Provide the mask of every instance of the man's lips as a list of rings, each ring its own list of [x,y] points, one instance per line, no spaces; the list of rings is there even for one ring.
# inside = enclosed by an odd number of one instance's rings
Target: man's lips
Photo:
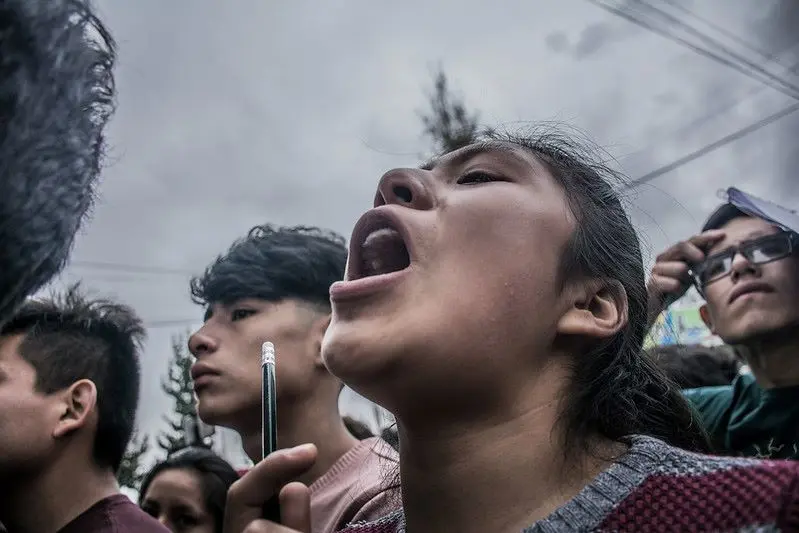
[[[769,293],[774,292],[773,287],[763,282],[749,282],[735,287],[732,291],[729,298],[729,303],[733,302],[744,295],[752,293]]]
[[[206,385],[216,377],[219,376],[219,372],[204,364],[200,363],[195,363],[191,369],[191,376],[195,389]]]

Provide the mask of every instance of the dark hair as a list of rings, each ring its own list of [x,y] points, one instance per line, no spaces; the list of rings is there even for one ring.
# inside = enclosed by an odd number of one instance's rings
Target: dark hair
[[[641,353],[646,330],[647,304],[644,269],[638,237],[613,184],[623,184],[624,178],[605,163],[589,143],[545,126],[521,136],[495,132],[486,133],[480,141],[492,143],[508,143],[526,150],[539,160],[563,188],[576,221],[576,228],[562,262],[561,282],[581,278],[615,280],[624,288],[628,304],[628,324],[616,334],[573,359],[573,378],[566,393],[560,421],[564,431],[563,445],[565,454],[577,447],[590,451],[597,435],[618,442],[633,434],[650,435],[687,450],[709,451],[708,439],[687,401],[652,360]]]
[[[228,488],[240,477],[231,465],[212,451],[201,447],[193,447],[178,450],[163,461],[157,464],[147,473],[142,482],[139,495],[139,504],[142,505],[148,489],[152,482],[158,474],[167,470],[180,469],[191,470],[199,474],[206,510],[213,518],[216,532],[222,532],[225,507]]]
[[[94,191],[104,153],[104,129],[114,109],[114,41],[93,12],[88,0],[3,0],[0,4],[0,181],[3,191],[0,206],[0,323],[10,317],[19,305],[65,266],[76,232],[94,201]]]
[[[46,395],[67,388],[80,379],[90,379],[96,386],[98,419],[92,455],[98,465],[117,471],[133,431],[140,386],[140,352],[146,334],[141,321],[130,307],[102,299],[87,299],[80,292],[79,285],[73,285],[62,295],[46,299],[26,302],[0,332],[1,336],[24,335],[19,347],[19,355],[35,368],[36,374],[36,388]]]
[[[345,426],[352,435],[359,440],[364,440],[375,436],[368,427],[367,425],[359,421],[348,416],[344,416],[342,419]]]
[[[205,271],[202,275],[191,280],[191,294],[194,302],[206,306],[216,303],[229,304],[242,299],[251,298],[277,302],[291,297],[329,310],[329,288],[335,282],[343,279],[347,256],[346,240],[336,233],[318,228],[302,226],[292,227],[275,227],[268,224],[251,228],[246,237],[236,241],[224,255],[220,255]]]
[[[739,373],[742,363],[731,347],[708,347],[700,345],[664,345],[651,348],[646,352],[672,381],[681,389],[729,385]]]
[[[399,438],[397,429],[396,424],[392,425],[384,428],[381,432],[381,438],[389,444],[393,448],[397,451],[399,451]]]

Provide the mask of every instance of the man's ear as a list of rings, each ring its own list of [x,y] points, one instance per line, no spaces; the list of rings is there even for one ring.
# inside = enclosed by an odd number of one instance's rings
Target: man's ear
[[[610,338],[621,330],[628,323],[628,303],[626,291],[621,283],[615,280],[592,280],[574,285],[570,290],[568,310],[562,315],[557,324],[557,331],[559,335],[586,337],[601,339]]]
[[[87,425],[97,403],[97,390],[95,385],[91,380],[85,379],[81,379],[73,384],[62,392],[62,412],[58,422],[53,431],[53,437],[58,438],[62,437]]]
[[[711,332],[715,335],[716,333],[713,322],[711,314],[708,308],[707,304],[702,304],[699,309],[700,316],[704,323]]]
[[[320,315],[312,322],[309,333],[309,339],[312,344],[311,348],[313,351],[315,365],[320,367],[325,368],[321,353],[322,343],[327,329],[332,319],[332,314],[327,314],[325,315]]]

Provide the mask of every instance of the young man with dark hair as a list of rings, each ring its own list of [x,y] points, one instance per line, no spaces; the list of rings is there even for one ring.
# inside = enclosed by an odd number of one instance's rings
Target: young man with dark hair
[[[25,303],[0,331],[0,520],[11,533],[80,533],[167,532],[164,528],[119,492],[115,475],[133,431],[140,384],[139,358],[144,332],[141,322],[130,308],[104,300],[87,300],[73,286],[62,297]]]
[[[261,460],[261,389],[260,350],[263,342],[271,341],[276,347],[278,447],[287,448],[306,443],[315,443],[319,452],[316,464],[298,480],[310,487],[313,530],[319,533],[336,531],[352,521],[374,519],[390,512],[399,504],[394,491],[385,487],[384,465],[390,472],[398,459],[393,449],[378,437],[360,441],[347,430],[338,409],[338,398],[343,384],[326,369],[321,357],[322,340],[330,320],[329,287],[343,278],[347,255],[344,239],[337,234],[312,227],[279,228],[266,225],[253,227],[246,237],[235,242],[225,254],[217,258],[191,285],[192,298],[205,308],[205,324],[189,338],[189,348],[197,359],[192,370],[200,417],[207,423],[231,428],[240,434],[246,453],[255,463]]]
[[[768,220],[748,214],[731,202],[718,208],[706,222],[700,234],[673,246],[658,256],[649,284],[650,319],[659,313],[665,301],[672,301],[683,294],[693,282],[705,300],[700,313],[708,327],[726,343],[735,346],[745,359],[752,372],[736,378],[732,385],[688,390],[684,393],[698,411],[717,451],[721,453],[759,457],[799,459],[799,235]]]

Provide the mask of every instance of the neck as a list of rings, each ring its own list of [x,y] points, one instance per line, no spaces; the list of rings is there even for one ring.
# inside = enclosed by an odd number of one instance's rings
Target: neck
[[[748,364],[759,386],[766,389],[786,387],[799,385],[799,342],[799,335],[795,327],[790,330],[765,336],[749,342],[744,346],[744,354]]]
[[[107,469],[102,469],[94,465],[88,466],[83,462],[70,458],[62,461],[38,477],[13,481],[6,487],[0,488],[0,521],[8,531],[15,533],[55,533],[96,503],[105,498],[120,492],[114,474]]]
[[[312,443],[316,445],[318,452],[317,460],[312,468],[296,480],[307,485],[311,484],[329,470],[336,461],[359,442],[345,427],[337,408],[336,401],[297,402],[287,405],[286,401],[278,405],[278,433],[277,438],[279,448],[289,448],[303,444]],[[259,427],[250,431],[240,432],[244,449],[250,459],[255,463],[260,462],[262,445],[261,428]]]
[[[464,533],[495,531],[520,531],[548,515],[575,496],[600,472],[608,466],[609,461],[592,459],[586,455],[567,457],[559,443],[557,391],[553,391],[504,409],[504,415],[475,419],[456,428],[443,422],[434,429],[418,431],[400,419],[402,499],[408,530],[417,533],[456,531]],[[597,443],[597,455],[609,457],[623,453],[623,446],[602,441]],[[551,384],[558,381],[555,376],[549,376]]]

